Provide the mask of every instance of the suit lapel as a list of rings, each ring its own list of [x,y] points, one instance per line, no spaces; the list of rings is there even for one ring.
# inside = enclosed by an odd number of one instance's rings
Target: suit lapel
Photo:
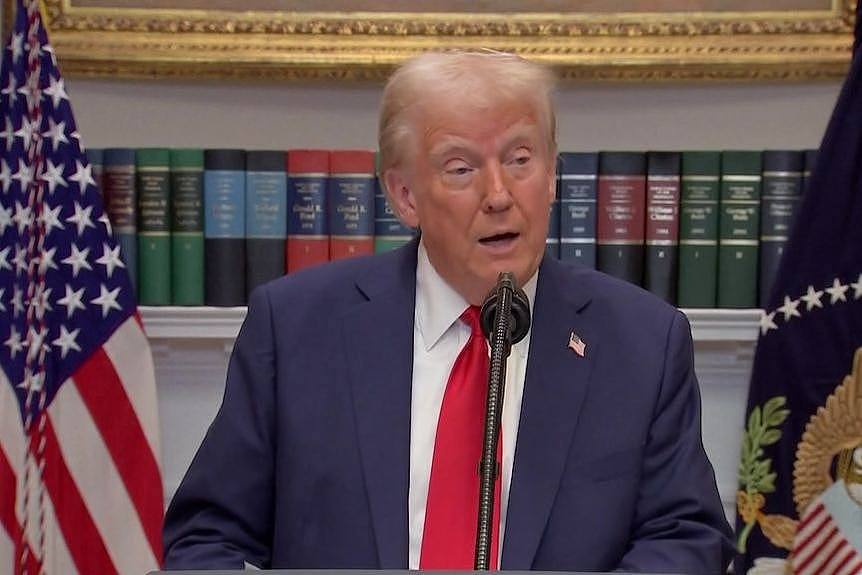
[[[579,313],[590,301],[583,293],[584,285],[572,280],[576,275],[556,261],[546,257],[540,271],[534,308],[529,354],[508,506],[502,564],[505,569],[526,570],[530,569],[549,515],[561,478],[580,409],[585,396],[592,366],[589,331]],[[584,338],[587,345],[585,356],[581,357],[568,347],[569,337],[573,331]]]
[[[405,569],[408,561],[408,513],[410,418],[413,346],[413,322],[415,291],[416,242],[377,261],[382,264],[357,281],[357,287],[367,300],[343,317],[342,331],[354,404],[359,448],[380,564],[382,569]]]

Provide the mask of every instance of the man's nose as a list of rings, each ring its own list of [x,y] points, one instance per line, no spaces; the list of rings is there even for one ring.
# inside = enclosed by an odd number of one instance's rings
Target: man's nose
[[[508,178],[502,165],[498,161],[488,162],[485,180],[485,194],[483,200],[483,208],[489,212],[496,212],[506,210],[512,205],[513,201]]]

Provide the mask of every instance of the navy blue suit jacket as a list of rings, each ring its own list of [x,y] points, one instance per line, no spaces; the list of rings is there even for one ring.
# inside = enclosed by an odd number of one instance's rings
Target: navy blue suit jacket
[[[416,255],[416,241],[397,251],[369,258],[348,260],[282,278],[255,291],[230,362],[223,404],[168,511],[165,528],[165,558],[167,568],[242,567],[244,561],[263,567],[300,568],[407,568],[409,449]],[[690,330],[684,315],[640,289],[598,273],[545,258],[539,276],[502,560],[503,569],[648,571],[702,573],[721,572],[730,559],[729,531],[700,435],[700,398],[694,371]],[[586,357],[580,357],[567,346],[572,330],[586,342]]]

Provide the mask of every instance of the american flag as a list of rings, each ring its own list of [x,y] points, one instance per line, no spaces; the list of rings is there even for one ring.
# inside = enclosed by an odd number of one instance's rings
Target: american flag
[[[859,520],[862,512],[857,503],[846,494],[846,486],[842,480],[831,485],[819,500],[809,506],[801,518],[795,537],[792,555],[793,575],[857,575],[862,572],[862,549],[855,549],[851,541],[856,542],[862,540],[862,524]]]
[[[137,313],[134,295],[75,124],[65,88],[35,0],[18,1],[11,41],[3,52],[0,102],[0,315],[0,573],[53,574],[142,574],[160,566],[163,497],[158,458],[158,427],[154,372],[148,344]]]

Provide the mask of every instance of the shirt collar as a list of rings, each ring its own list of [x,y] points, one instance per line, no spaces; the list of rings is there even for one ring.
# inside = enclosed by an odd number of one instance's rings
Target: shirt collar
[[[416,279],[416,320],[425,350],[430,351],[470,304],[440,276],[429,260],[424,244],[421,239],[418,248]],[[522,288],[527,296],[532,314],[537,284],[538,269]],[[525,350],[525,342],[529,339],[529,334],[524,340],[512,348],[522,354]]]

